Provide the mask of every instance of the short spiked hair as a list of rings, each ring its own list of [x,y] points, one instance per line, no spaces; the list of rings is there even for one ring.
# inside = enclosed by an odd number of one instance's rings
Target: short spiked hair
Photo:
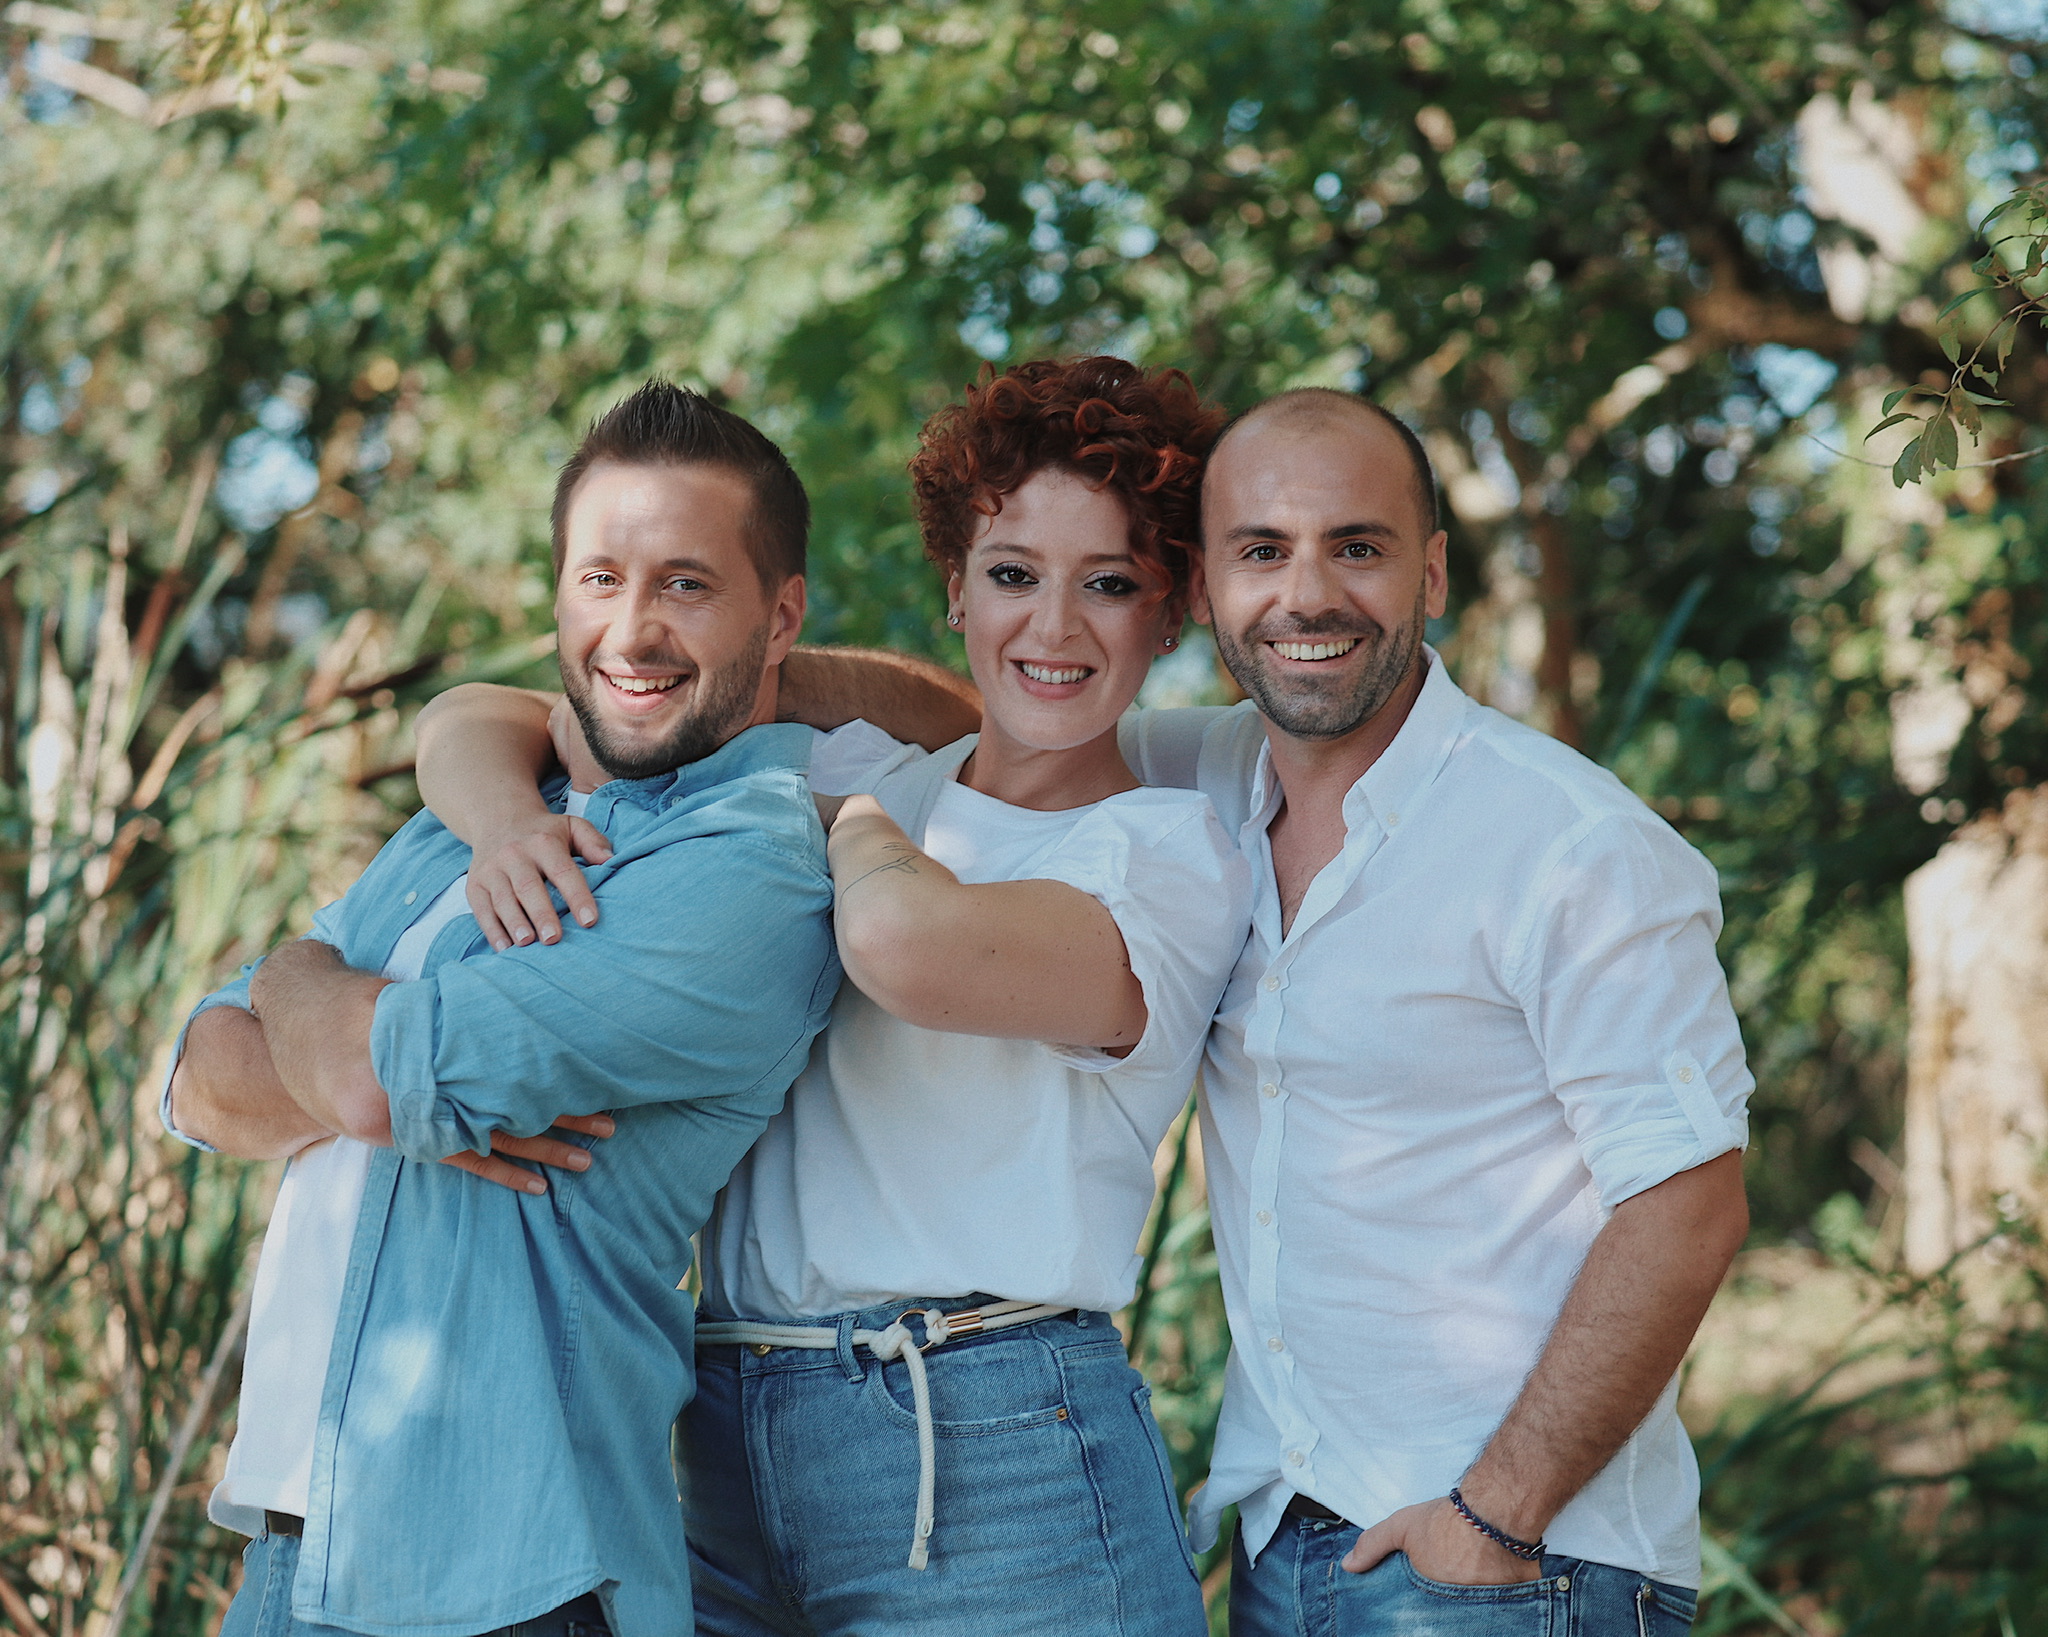
[[[551,517],[554,569],[559,578],[565,558],[568,515],[573,495],[583,475],[596,463],[666,466],[705,465],[727,470],[749,485],[754,497],[747,528],[749,551],[763,586],[772,594],[788,579],[805,573],[810,512],[807,493],[780,448],[749,422],[694,391],[653,379],[595,420],[557,478]]]

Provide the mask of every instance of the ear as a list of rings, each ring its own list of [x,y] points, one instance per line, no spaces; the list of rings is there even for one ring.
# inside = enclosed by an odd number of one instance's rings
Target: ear
[[[785,581],[776,596],[770,619],[770,634],[765,663],[771,668],[779,665],[795,645],[801,632],[807,606],[806,581],[800,574]]]
[[[1447,553],[1447,533],[1439,529],[1425,544],[1425,613],[1429,619],[1440,619],[1446,610],[1448,589]]]
[[[1161,653],[1170,652],[1176,646],[1187,618],[1189,598],[1188,591],[1184,588],[1169,593],[1164,600],[1161,612],[1161,626],[1156,650]]]
[[[1188,591],[1188,612],[1199,625],[1209,626],[1213,624],[1213,613],[1208,595],[1206,583],[1205,560],[1202,554],[1197,553],[1192,561]]]
[[[957,630],[964,617],[962,602],[963,578],[961,570],[955,569],[948,574],[946,581],[947,622]]]

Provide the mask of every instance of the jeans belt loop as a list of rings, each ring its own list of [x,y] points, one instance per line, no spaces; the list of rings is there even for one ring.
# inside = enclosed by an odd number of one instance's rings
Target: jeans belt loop
[[[848,1313],[838,1318],[835,1356],[848,1383],[858,1384],[865,1380],[865,1369],[855,1352],[853,1336],[857,1326],[858,1314]]]

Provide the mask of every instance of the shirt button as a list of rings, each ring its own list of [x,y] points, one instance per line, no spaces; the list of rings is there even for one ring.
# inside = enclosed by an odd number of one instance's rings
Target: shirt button
[[[771,1344],[761,1343],[751,1344],[751,1350],[759,1357],[766,1357],[772,1350]]]
[[[1256,1214],[1256,1222],[1262,1226],[1270,1225],[1273,1219],[1272,1213],[1268,1210],[1261,1209]]]
[[[1696,1076],[1691,1066],[1684,1066],[1678,1070],[1677,1077],[1681,1083],[1690,1084]]]
[[[1267,1098],[1277,1097],[1278,1091],[1277,1085],[1271,1082],[1266,1082],[1260,1088],[1262,1095]]]
[[[1263,981],[1262,987],[1268,992],[1277,991],[1280,987],[1280,978],[1276,975],[1269,975]]]
[[[1305,1458],[1302,1452],[1298,1450],[1291,1450],[1287,1452],[1286,1459],[1290,1465],[1298,1467],[1305,1463]]]
[[[417,891],[408,891],[404,896],[403,903],[409,906],[416,902],[418,895]]]
[[[1386,816],[1386,823],[1389,828],[1397,827],[1400,821],[1400,815],[1398,811],[1390,811]]]
[[[1284,1351],[1284,1343],[1282,1339],[1276,1336],[1268,1339],[1267,1345],[1269,1352],[1278,1353]]]

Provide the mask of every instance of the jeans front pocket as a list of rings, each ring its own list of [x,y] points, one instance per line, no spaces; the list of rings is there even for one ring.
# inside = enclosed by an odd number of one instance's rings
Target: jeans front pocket
[[[1400,1584],[1387,1588],[1401,1607],[1388,1610],[1388,1630],[1426,1632],[1432,1637],[1551,1637],[1561,1623],[1554,1618],[1562,1601],[1557,1580],[1549,1578],[1499,1585],[1461,1585],[1435,1581],[1417,1572],[1405,1553],[1397,1553],[1388,1565],[1399,1564]],[[1376,1572],[1365,1577],[1368,1583],[1386,1578]]]
[[[1051,1348],[1034,1337],[994,1339],[930,1353],[924,1356],[934,1434],[942,1438],[997,1434],[1055,1423],[1066,1418],[1062,1376]],[[885,1418],[912,1430],[917,1424],[908,1364],[897,1360],[871,1368],[869,1378]]]

